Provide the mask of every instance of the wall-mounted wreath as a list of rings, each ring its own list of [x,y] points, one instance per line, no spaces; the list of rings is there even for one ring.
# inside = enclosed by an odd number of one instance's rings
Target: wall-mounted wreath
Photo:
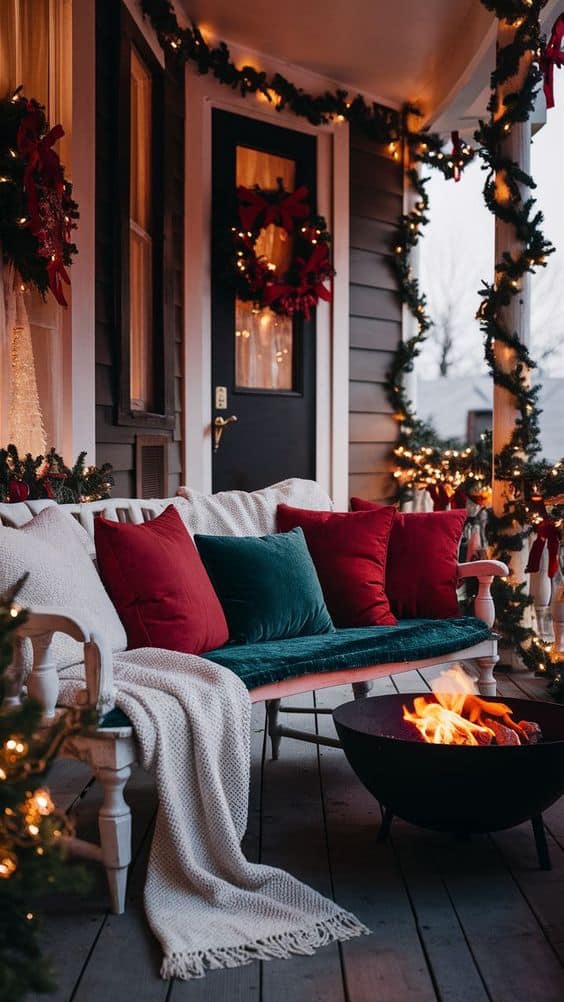
[[[320,300],[331,301],[331,290],[325,285],[334,275],[330,255],[331,238],[324,218],[313,213],[309,199],[309,189],[303,185],[291,193],[286,192],[280,179],[276,191],[238,186],[237,191],[237,224],[231,228],[233,254],[232,271],[237,294],[242,301],[253,302],[258,309],[269,308],[281,316],[303,315],[307,320]],[[279,266],[257,251],[257,242],[262,230],[271,225],[281,228],[292,240],[292,254],[289,266],[280,273]]]
[[[65,134],[60,123],[50,129],[42,106],[33,99],[26,99],[19,88],[12,97],[0,101],[0,247],[4,259],[15,266],[23,282],[37,288],[44,297],[49,289],[61,305],[66,306],[63,286],[70,283],[67,270],[78,250],[71,240],[71,232],[76,226],[78,208],[72,197],[72,185],[65,177],[63,167],[53,146]]]

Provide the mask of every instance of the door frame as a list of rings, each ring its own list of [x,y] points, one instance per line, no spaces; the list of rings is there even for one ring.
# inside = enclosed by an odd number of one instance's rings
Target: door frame
[[[186,69],[185,211],[185,284],[184,397],[183,404],[185,481],[191,488],[207,493],[211,492],[212,479],[211,430],[211,283],[210,279],[212,192],[211,160],[212,152],[212,109],[217,108],[317,136],[317,193],[318,211],[325,216],[333,236],[333,259],[336,272],[332,304],[321,302],[317,308],[316,337],[316,479],[334,500],[338,508],[346,509],[348,502],[349,318],[349,139],[348,124],[344,122],[317,128],[291,113],[276,111],[270,103],[251,96],[244,99],[208,77],[198,76],[190,66]],[[298,84],[316,91],[333,86],[332,82],[294,68]],[[260,67],[288,73],[288,68],[260,56]]]

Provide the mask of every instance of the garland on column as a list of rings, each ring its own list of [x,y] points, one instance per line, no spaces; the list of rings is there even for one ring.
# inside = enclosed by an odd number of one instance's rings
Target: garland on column
[[[542,80],[540,61],[542,50],[539,17],[546,0],[480,0],[486,8],[516,29],[512,41],[498,52],[497,63],[491,79],[492,94],[488,107],[490,120],[480,124],[476,137],[487,176],[484,187],[485,204],[496,218],[512,226],[521,248],[515,255],[507,253],[495,265],[496,277],[494,283],[484,283],[479,318],[484,340],[486,360],[495,385],[502,387],[512,395],[519,415],[509,441],[494,458],[495,477],[508,484],[511,495],[501,516],[491,516],[489,528],[490,540],[497,557],[510,564],[512,554],[522,550],[534,524],[540,522],[546,505],[564,487],[561,466],[535,461],[540,448],[539,431],[538,386],[529,386],[528,373],[536,365],[515,331],[508,329],[500,314],[519,293],[525,275],[544,265],[554,249],[542,232],[543,215],[536,210],[534,197],[522,197],[521,188],[533,190],[536,183],[503,151],[504,142],[516,124],[528,120],[534,108],[537,91]],[[554,695],[561,695],[560,677],[551,660],[550,646],[543,643],[534,630],[523,625],[523,615],[533,601],[524,584],[513,586],[509,581],[496,579],[493,590],[498,626],[504,636],[516,649],[528,669],[555,676]],[[499,103],[499,87],[516,75],[523,58],[531,56],[529,70],[519,90],[507,96],[501,109]],[[511,372],[503,371],[496,358],[495,343],[503,344],[513,353],[515,361]],[[496,183],[501,176],[504,184],[504,199],[499,198]],[[557,517],[560,509],[556,504],[554,513]]]

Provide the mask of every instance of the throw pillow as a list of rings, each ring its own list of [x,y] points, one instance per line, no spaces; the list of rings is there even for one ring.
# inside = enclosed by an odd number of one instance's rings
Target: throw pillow
[[[70,515],[56,506],[48,506],[19,529],[0,527],[0,594],[13,586],[21,575],[28,571],[29,576],[16,598],[21,607],[29,606],[57,608],[64,612],[73,613],[92,629],[97,628],[106,635],[113,652],[124,651],[127,645],[126,635],[117,613],[85,548],[82,536],[83,531]],[[83,661],[83,646],[68,636],[58,633],[54,637],[52,650],[58,667],[63,668]]]
[[[221,646],[228,641],[228,632],[224,614],[198,553],[175,508],[171,504],[155,519],[138,525],[109,521],[102,517],[96,519],[94,531],[99,572],[125,626],[130,648],[153,647],[195,654]]]
[[[320,580],[329,611],[336,626],[351,627],[395,625],[396,621],[391,612],[385,590],[385,574],[388,539],[395,511],[390,508],[375,512],[344,513],[324,512],[295,508],[283,504],[278,506],[277,520],[279,530],[284,533],[298,525],[302,528]]]
[[[326,607],[318,577],[301,530],[297,529],[289,533],[259,537],[234,537],[195,535],[195,541],[226,614],[231,640],[240,643],[249,643],[332,632],[334,627]]]
[[[461,535],[466,518],[465,509],[441,512],[396,513],[390,537],[386,575],[386,589],[392,611],[400,619],[423,618],[455,618],[460,615],[456,592],[458,552]],[[357,498],[351,498],[351,505],[354,511],[387,510],[390,506],[384,506]]]

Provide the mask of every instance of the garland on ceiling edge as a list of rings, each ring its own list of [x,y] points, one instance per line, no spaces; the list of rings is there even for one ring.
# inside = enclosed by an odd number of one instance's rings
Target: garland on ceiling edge
[[[418,162],[441,171],[446,179],[460,174],[474,156],[474,150],[466,144],[445,155],[441,136],[427,132],[411,132],[406,125],[408,114],[418,114],[417,108],[406,107],[401,115],[376,103],[367,103],[360,94],[351,100],[343,89],[312,96],[280,74],[269,75],[249,65],[237,68],[224,41],[210,47],[197,25],[180,27],[170,0],[141,0],[142,13],[149,19],[162,46],[180,62],[193,64],[201,75],[211,74],[220,83],[246,96],[261,96],[279,111],[287,110],[317,126],[344,119],[378,143],[387,144],[393,160],[400,160],[402,141],[408,145],[408,179],[418,196],[412,211],[401,216],[394,240],[394,267],[400,298],[417,321],[417,333],[397,348],[385,389],[401,429],[395,453],[400,468],[408,466],[414,447],[424,452],[430,469],[462,480],[487,478],[489,442],[459,452],[448,448],[449,443],[439,439],[431,426],[417,418],[404,384],[432,324],[426,309],[426,300],[410,267],[410,255],[428,221],[429,201],[424,180],[414,165]],[[498,55],[498,64],[492,76],[492,99],[489,110],[493,111],[497,85],[515,74],[522,55],[531,48],[536,57],[524,86],[499,122],[481,123],[476,136],[488,175],[483,194],[490,210],[512,224],[526,248],[517,260],[508,257],[497,266],[503,279],[494,285],[483,285],[480,318],[485,338],[485,354],[494,382],[514,394],[520,414],[510,443],[495,458],[496,477],[512,481],[516,500],[500,519],[490,521],[490,541],[501,559],[510,560],[511,552],[522,548],[530,529],[502,539],[502,531],[526,520],[526,487],[546,490],[545,497],[564,492],[564,466],[534,460],[539,450],[538,387],[527,386],[526,371],[535,365],[515,333],[504,330],[496,319],[496,310],[519,292],[519,281],[526,272],[543,263],[553,249],[541,231],[542,213],[533,213],[534,200],[521,201],[518,184],[534,188],[533,180],[500,154],[500,142],[515,123],[529,118],[541,77],[538,61],[541,50],[539,14],[546,0],[480,0],[497,18],[519,23],[514,42]],[[515,587],[496,578],[494,590],[498,625],[505,638],[517,649],[528,669],[551,674],[553,695],[564,699],[564,683],[551,661],[549,651],[534,630],[522,626],[523,613],[532,603],[523,585]],[[503,373],[496,364],[493,348],[496,339],[515,349],[517,361],[513,373]],[[505,169],[512,192],[512,205],[500,207],[495,201],[494,172]],[[523,451],[526,458],[515,460]]]

